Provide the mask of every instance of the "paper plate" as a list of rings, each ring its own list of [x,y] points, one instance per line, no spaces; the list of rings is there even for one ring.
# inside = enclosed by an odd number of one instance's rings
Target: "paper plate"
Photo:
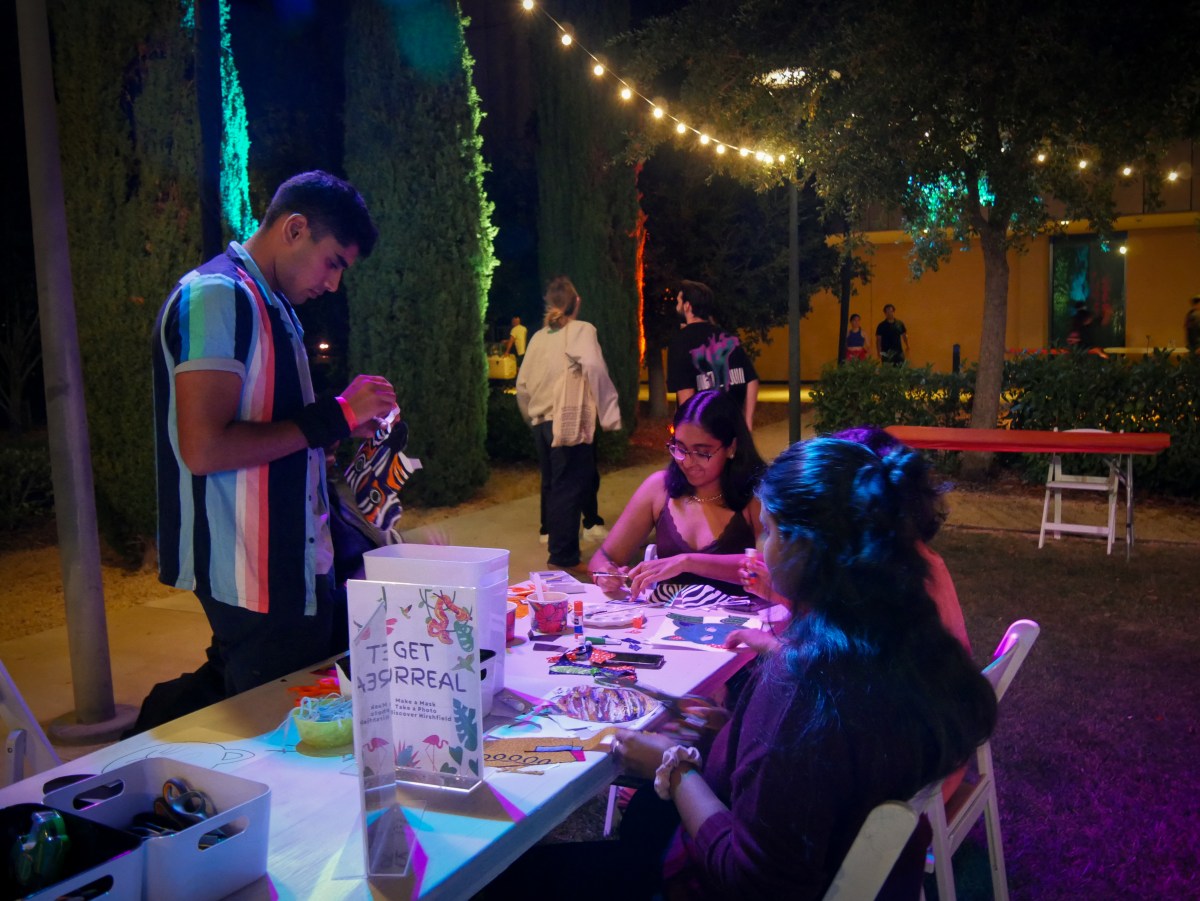
[[[643,717],[655,710],[659,704],[638,691],[619,687],[595,685],[577,685],[556,690],[547,700],[561,715],[586,722],[597,723],[626,723]]]
[[[585,607],[582,621],[585,626],[598,629],[615,629],[628,628],[632,626],[636,617],[642,615],[642,611],[635,609],[622,610],[609,608],[603,605],[598,605],[591,608]]]

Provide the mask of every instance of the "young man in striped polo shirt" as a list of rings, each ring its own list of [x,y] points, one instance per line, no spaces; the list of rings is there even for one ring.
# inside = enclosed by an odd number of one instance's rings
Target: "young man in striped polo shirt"
[[[159,527],[159,568],[161,582],[196,592],[214,633],[206,665],[184,678],[228,697],[313,663],[331,654],[332,549],[327,522],[324,448],[347,436],[367,437],[397,404],[393,388],[383,377],[358,375],[338,397],[314,398],[302,329],[292,307],[337,289],[344,271],[372,250],[378,234],[361,196],[349,183],[318,170],[297,175],[279,187],[257,232],[181,278],[159,313],[153,349]]]

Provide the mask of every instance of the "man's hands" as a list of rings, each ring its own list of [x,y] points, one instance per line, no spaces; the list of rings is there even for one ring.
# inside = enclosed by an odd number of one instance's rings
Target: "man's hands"
[[[351,433],[353,437],[368,437],[376,431],[380,420],[385,419],[397,405],[395,391],[389,382],[381,376],[367,375],[358,375],[340,395],[350,406],[358,425]]]

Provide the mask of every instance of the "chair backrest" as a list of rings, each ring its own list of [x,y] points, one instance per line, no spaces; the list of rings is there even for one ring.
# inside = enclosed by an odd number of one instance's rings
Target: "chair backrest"
[[[56,766],[62,762],[1,661],[0,662],[0,741],[3,745],[4,757],[0,772],[0,787],[15,782]]]
[[[897,801],[888,801],[874,808],[865,820],[822,901],[859,901],[876,897],[916,827],[918,814],[909,804]]]
[[[1011,624],[996,649],[993,661],[981,671],[992,685],[998,701],[1002,700],[1009,686],[1040,633],[1040,626],[1032,620],[1022,619]]]

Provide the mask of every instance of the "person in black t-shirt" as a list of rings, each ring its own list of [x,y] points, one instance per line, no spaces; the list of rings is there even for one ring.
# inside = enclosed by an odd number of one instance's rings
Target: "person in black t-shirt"
[[[903,322],[896,318],[894,305],[888,303],[884,308],[885,319],[879,323],[876,329],[876,343],[877,353],[881,362],[887,362],[897,366],[904,363],[909,350],[907,330]]]
[[[716,307],[712,290],[703,283],[685,280],[681,282],[677,298],[677,311],[685,324],[668,346],[667,389],[676,394],[677,403],[681,405],[696,392],[716,388],[727,391],[743,411],[748,430],[752,428],[759,383],[757,373],[737,336],[723,331],[712,322]]]

